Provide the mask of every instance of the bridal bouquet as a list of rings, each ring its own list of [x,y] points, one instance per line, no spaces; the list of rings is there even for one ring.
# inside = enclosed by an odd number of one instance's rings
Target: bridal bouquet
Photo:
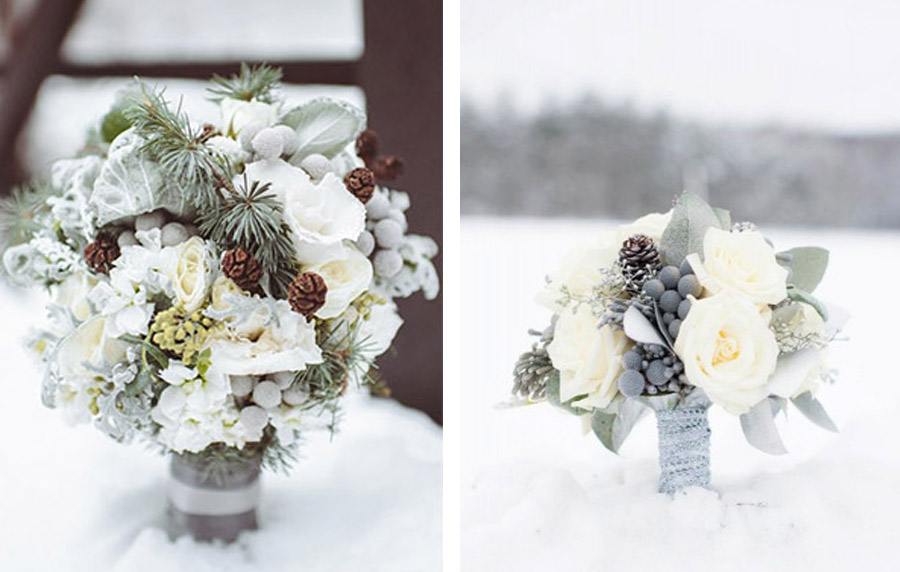
[[[196,125],[160,91],[139,82],[124,90],[78,157],[54,163],[49,181],[18,190],[3,206],[4,268],[13,283],[49,289],[48,322],[29,344],[44,363],[43,400],[74,422],[89,422],[117,441],[145,440],[202,466],[249,458],[278,469],[291,459],[298,437],[308,428],[333,427],[347,386],[382,386],[375,376],[374,360],[388,349],[402,322],[393,299],[422,291],[429,300],[438,294],[437,274],[430,261],[438,248],[430,238],[407,233],[408,196],[387,186],[401,171],[398,158],[378,155],[375,132],[365,130],[365,114],[347,103],[321,98],[290,106],[279,97],[279,69],[244,66],[236,76],[214,79],[208,94],[222,114],[219,124]]]
[[[813,422],[829,430],[837,430],[815,395],[822,383],[833,380],[825,361],[826,350],[845,318],[812,295],[827,270],[828,251],[812,246],[780,251],[751,223],[732,224],[729,212],[710,206],[697,196],[684,193],[669,213],[648,215],[570,253],[539,296],[539,302],[554,312],[550,327],[536,334],[541,338],[516,364],[514,393],[525,402],[546,400],[584,418],[605,447],[616,453],[638,419],[649,409],[656,413],[660,439],[661,491],[670,493],[690,485],[709,486],[709,432],[706,409],[713,404],[738,417],[748,442],[767,453],[785,453],[773,417],[790,403]]]

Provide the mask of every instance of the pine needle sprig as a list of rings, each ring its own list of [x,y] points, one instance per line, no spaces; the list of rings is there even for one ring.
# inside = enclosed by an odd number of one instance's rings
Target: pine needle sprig
[[[200,232],[224,250],[240,246],[258,260],[268,278],[270,293],[277,297],[283,297],[297,270],[291,233],[283,219],[282,205],[270,189],[272,185],[249,180],[245,174],[241,183],[221,188],[220,200],[212,208],[200,212],[198,219]]]
[[[351,377],[360,379],[360,386],[377,386],[379,380],[371,374],[375,366],[370,352],[372,342],[366,338],[360,339],[354,327],[345,328],[323,324],[318,331],[317,344],[322,351],[323,362],[318,364],[308,364],[306,369],[297,373],[292,386],[307,394],[306,400],[298,406],[305,410],[317,410],[332,415],[332,431],[336,424],[336,419],[339,412],[339,399],[344,393]]]
[[[275,98],[274,92],[279,88],[282,77],[282,69],[264,65],[249,66],[245,63],[241,63],[240,73],[225,77],[215,75],[212,80],[214,86],[207,89],[212,101],[220,101],[227,98],[248,101],[254,100],[266,103],[272,103]]]
[[[48,213],[50,209],[46,200],[54,194],[49,184],[40,183],[32,183],[13,188],[11,194],[0,201],[0,250],[5,250],[9,247],[28,242],[43,226],[40,220],[41,215]]]
[[[166,175],[181,186],[191,204],[201,211],[214,207],[218,199],[217,186],[230,184],[231,168],[222,156],[204,144],[205,135],[202,129],[193,126],[179,103],[173,110],[164,96],[164,90],[151,90],[142,84],[140,89],[134,96],[133,104],[125,108],[124,114],[135,130],[145,141],[142,150],[159,163]]]

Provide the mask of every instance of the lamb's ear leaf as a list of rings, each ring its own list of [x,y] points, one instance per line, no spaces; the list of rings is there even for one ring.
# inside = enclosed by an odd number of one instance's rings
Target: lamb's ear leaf
[[[546,392],[548,401],[553,405],[575,415],[581,416],[585,414],[586,410],[573,407],[572,403],[584,396],[578,396],[564,403],[560,400],[560,377],[558,371],[554,371],[549,377],[547,381],[547,387]]]
[[[684,193],[677,200],[673,208],[671,220],[664,231],[660,240],[659,250],[665,263],[679,267],[689,253],[702,253],[703,240],[707,230],[711,227],[722,228],[722,221],[716,211],[702,199],[693,193]]]
[[[592,415],[591,420],[591,428],[593,432],[604,446],[605,448],[614,453],[618,453],[618,449],[616,446],[613,436],[616,417],[616,413],[610,413],[600,410],[595,410]]]
[[[790,285],[787,289],[787,295],[790,300],[803,302],[812,306],[819,313],[823,320],[828,321],[829,315],[826,306],[822,302],[806,291]]]
[[[790,272],[788,279],[788,283],[799,289],[808,293],[812,293],[821,281],[827,268],[829,260],[829,251],[819,247],[796,247],[778,254],[779,263],[786,267]]]
[[[837,426],[829,416],[820,402],[809,392],[806,392],[791,399],[792,402],[803,415],[812,422],[822,428],[834,432],[838,432]]]
[[[756,448],[768,454],[779,455],[787,453],[774,422],[774,411],[770,400],[766,398],[757,403],[750,411],[740,416],[740,422],[747,441]]]
[[[648,410],[646,406],[638,400],[625,398],[621,401],[618,408],[618,412],[613,423],[612,443],[617,453],[621,447],[633,428]]]
[[[630,306],[623,315],[623,330],[628,338],[638,343],[651,344],[665,346],[666,342],[659,332],[642,312],[633,306]]]

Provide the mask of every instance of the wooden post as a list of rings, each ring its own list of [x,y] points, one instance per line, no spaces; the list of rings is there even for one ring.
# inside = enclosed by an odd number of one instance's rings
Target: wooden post
[[[404,172],[396,186],[411,195],[412,207],[408,212],[411,232],[432,235],[440,245],[442,234],[442,5],[440,0],[396,0],[386,1],[364,0],[365,51],[359,65],[359,80],[367,99],[369,126],[378,132],[380,146],[385,153],[399,155],[404,161]],[[380,367],[396,398],[406,404],[423,410],[440,423],[442,410],[442,314],[441,299],[427,302],[418,294],[399,303],[405,323],[395,341],[394,350],[380,360]],[[440,256],[435,263],[440,270]]]
[[[42,82],[58,65],[60,48],[67,32],[74,21],[84,0],[42,0],[34,8],[24,29],[16,37],[16,43],[12,47],[3,81],[2,104],[0,111],[0,189],[7,193],[10,186],[23,176],[18,167],[16,150],[19,135],[25,125]]]

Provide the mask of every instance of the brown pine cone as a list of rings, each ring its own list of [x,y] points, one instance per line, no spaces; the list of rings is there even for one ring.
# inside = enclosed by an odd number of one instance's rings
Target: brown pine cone
[[[307,319],[311,318],[314,313],[324,305],[327,292],[327,286],[324,280],[320,275],[313,272],[305,272],[297,275],[291,283],[288,289],[288,300],[293,310],[304,315]]]
[[[391,155],[379,158],[372,164],[372,169],[378,181],[392,181],[399,177],[403,171],[403,162],[398,156]]]
[[[344,179],[344,183],[347,189],[359,200],[364,204],[370,200],[374,192],[375,177],[372,171],[367,168],[362,167],[354,169],[347,174]]]
[[[644,283],[655,275],[661,265],[660,254],[652,238],[641,234],[636,234],[624,241],[619,253],[619,262],[626,284],[626,289],[634,294],[639,293]]]
[[[95,272],[104,274],[108,274],[113,265],[113,262],[120,256],[120,250],[116,239],[110,235],[106,234],[100,234],[94,241],[87,245],[84,251],[84,258],[89,267]]]
[[[364,160],[367,164],[377,156],[377,135],[375,131],[370,129],[366,129],[357,137],[356,144],[356,151],[357,155]]]
[[[241,288],[245,290],[252,291],[256,289],[262,276],[262,268],[260,263],[248,252],[240,247],[236,247],[225,251],[222,258],[222,270],[225,275],[232,280]]]

